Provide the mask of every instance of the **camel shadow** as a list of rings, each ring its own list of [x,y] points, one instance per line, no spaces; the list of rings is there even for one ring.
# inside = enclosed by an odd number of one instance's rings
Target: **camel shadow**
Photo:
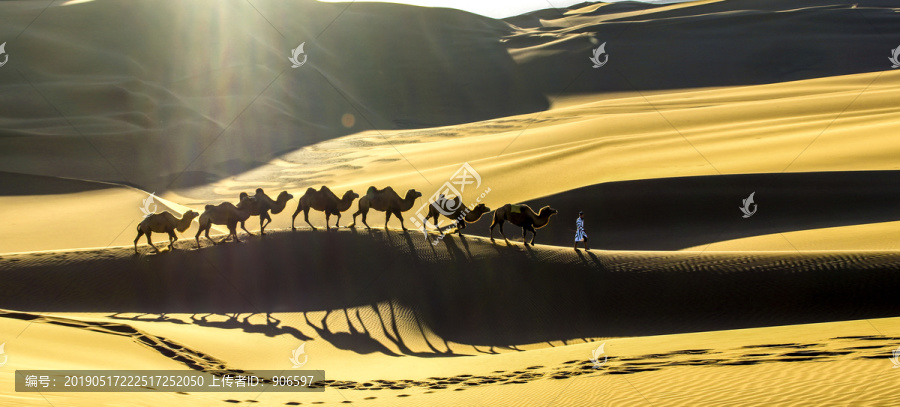
[[[149,313],[142,313],[132,317],[124,317],[119,315],[122,313],[116,313],[108,316],[109,318],[119,320],[124,320],[144,322],[164,322],[183,325],[187,325],[188,323],[180,319],[170,318],[164,313],[155,314]],[[158,317],[150,319],[141,317],[148,315],[158,315]]]
[[[348,325],[349,332],[332,332],[328,326],[327,319],[333,310],[327,310],[320,323],[322,328],[317,326],[310,321],[306,312],[303,313],[307,325],[313,328],[319,337],[328,342],[339,349],[352,351],[361,354],[381,353],[388,356],[400,356],[373,338],[364,323],[357,310],[356,316],[359,322],[362,327],[361,331],[356,328],[351,320],[347,309],[342,309]]]
[[[414,313],[413,316],[419,333],[431,352],[417,352],[410,349],[403,340],[397,322],[397,316],[392,302],[388,302],[390,326],[390,331],[388,328],[384,317],[376,304],[372,304],[371,307],[376,314],[382,329],[387,339],[395,345],[401,353],[408,356],[423,357],[452,357],[465,356],[456,354],[450,349],[448,341],[443,340],[446,350],[442,351],[436,348],[427,337],[423,324],[418,315]],[[359,317],[358,310],[357,317]]]
[[[240,329],[247,333],[257,333],[262,334],[268,337],[273,337],[281,335],[290,335],[300,340],[304,341],[313,339],[295,328],[288,326],[279,326],[281,321],[273,317],[270,313],[266,313],[266,324],[254,324],[249,322],[249,318],[259,313],[250,313],[241,320],[239,318],[239,313],[228,315],[228,319],[224,321],[211,321],[207,319],[216,313],[209,313],[197,319],[197,314],[192,314],[191,319],[192,323],[199,326],[226,329]]]
[[[259,313],[250,313],[241,320],[238,318],[240,313],[229,315],[225,315],[229,318],[224,321],[210,321],[206,318],[218,314],[213,313],[209,313],[200,318],[196,318],[197,314],[192,314],[190,318],[192,322],[186,322],[180,319],[170,318],[164,313],[155,314],[143,313],[130,317],[121,316],[121,313],[116,313],[109,316],[111,319],[144,322],[162,322],[183,325],[189,325],[191,324],[199,326],[223,329],[240,329],[247,333],[260,333],[269,337],[273,337],[287,334],[304,341],[313,339],[295,328],[288,326],[279,326],[281,321],[273,317],[270,313],[266,313],[266,324],[253,324],[249,322],[249,318]],[[147,315],[160,315],[155,318],[141,318]]]

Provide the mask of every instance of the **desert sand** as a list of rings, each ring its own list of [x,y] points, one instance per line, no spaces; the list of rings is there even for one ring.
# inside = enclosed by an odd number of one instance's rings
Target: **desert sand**
[[[897,405],[894,350],[900,345],[900,253],[900,168],[897,164],[900,73],[886,60],[896,43],[899,13],[890,2],[789,2],[729,0],[657,5],[638,3],[585,4],[496,20],[457,10],[378,3],[151,1],[94,0],[51,3],[13,2],[0,5],[9,63],[0,70],[0,337],[8,362],[0,368],[0,405],[422,405]],[[223,372],[293,369],[288,359],[302,343],[309,358],[303,369],[326,370],[321,393],[15,393],[16,369],[186,369]],[[156,255],[142,237],[135,255],[132,244],[150,193],[154,210],[180,213],[227,201],[258,188],[295,195],[260,238],[257,218],[249,218],[241,243],[195,243],[196,221],[173,248]],[[491,213],[465,228],[465,236],[423,233],[413,217],[466,163],[479,176],[461,192],[465,203],[548,205],[559,211],[536,235],[536,246],[523,246],[520,229],[508,224],[490,241]],[[423,194],[399,222],[376,211],[350,229],[357,202],[326,232],[323,212],[309,213],[315,232],[294,212],[304,191],[324,185],[338,193],[390,186],[402,195],[411,188]],[[591,251],[571,249],[577,211],[585,211]],[[587,57],[604,42],[610,63],[595,70]],[[304,40],[308,62],[291,69],[288,53]],[[742,200],[753,192],[757,212],[742,218]],[[602,345],[606,361],[596,369],[591,355]],[[162,250],[166,235],[154,232],[153,240]]]

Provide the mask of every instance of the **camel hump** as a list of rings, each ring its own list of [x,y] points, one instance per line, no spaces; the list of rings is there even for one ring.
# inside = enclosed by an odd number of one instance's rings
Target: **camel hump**
[[[310,187],[306,190],[305,194],[307,195],[311,195],[316,193],[317,192],[314,188]]]
[[[369,197],[371,200],[375,194],[380,191],[374,186],[371,186],[367,189],[366,196]]]
[[[517,204],[510,204],[510,212],[513,213],[522,213],[522,209],[523,205]]]
[[[205,205],[205,210],[208,211],[212,210],[216,207],[214,206],[216,205],[209,204]]]

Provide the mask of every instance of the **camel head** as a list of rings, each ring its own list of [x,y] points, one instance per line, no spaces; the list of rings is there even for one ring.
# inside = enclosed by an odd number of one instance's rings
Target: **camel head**
[[[282,191],[278,196],[276,200],[278,202],[286,202],[292,199],[293,199],[294,196],[286,191]],[[260,190],[257,191],[261,191],[261,188]]]
[[[407,199],[413,198],[411,199],[416,199],[422,196],[422,193],[417,191],[414,189],[409,189],[406,195]]]
[[[474,209],[471,211],[474,212],[487,213],[491,211],[491,209],[481,202],[480,204],[476,205]]]
[[[549,206],[544,206],[546,207],[541,208],[539,212],[538,216],[542,217],[546,216],[548,217],[558,213],[558,210],[554,209]]]
[[[181,219],[176,220],[175,228],[180,232],[183,232],[189,228],[193,220],[201,215],[197,211],[189,210],[182,215]]]
[[[473,223],[479,220],[484,214],[488,213],[492,210],[484,204],[478,204],[471,210],[466,214],[465,219],[468,223]]]
[[[200,216],[201,215],[197,212],[192,210],[189,210],[189,211],[183,214],[182,218],[185,219],[192,220]]]
[[[355,199],[359,198],[359,194],[356,193],[351,190],[349,190],[344,194],[343,199],[348,199],[346,198],[350,197],[350,199]]]

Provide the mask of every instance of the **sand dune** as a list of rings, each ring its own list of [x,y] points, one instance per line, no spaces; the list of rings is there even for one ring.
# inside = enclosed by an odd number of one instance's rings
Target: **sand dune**
[[[629,2],[588,4],[496,20],[457,10],[374,3],[98,0],[82,2],[2,2],[0,36],[10,60],[0,70],[0,333],[8,363],[0,367],[0,404],[21,405],[400,405],[897,405],[893,355],[900,337],[900,306],[895,300],[900,268],[896,136],[900,74],[886,61],[898,35],[897,8],[892,2],[729,0],[656,5]],[[466,237],[399,231],[400,222],[371,212],[367,228],[311,231],[302,221],[290,232],[291,216],[305,188],[327,185],[337,193],[377,186],[424,193],[403,219],[407,228],[419,227],[411,218],[465,162],[481,177],[462,192],[464,203],[550,205],[559,210],[531,248],[521,245],[519,229],[506,225],[510,242],[487,240],[490,214],[466,229]],[[303,343],[312,369],[327,370],[324,393],[11,393],[16,369],[191,369],[215,373],[292,369],[287,357]],[[261,187],[272,197],[284,189],[296,196],[262,236],[239,235],[244,242],[197,248],[195,225],[182,234],[174,249],[155,254],[144,244],[131,248],[144,200],[156,192],[156,211],[196,211]],[[584,209],[592,252],[571,250],[575,213]],[[610,63],[594,70],[587,56],[604,42]],[[744,219],[738,207],[754,191],[759,212]],[[286,59],[303,42],[308,61],[295,70]],[[357,203],[341,216],[340,225],[351,224]],[[603,367],[590,359],[604,345]],[[311,223],[324,227],[324,215],[312,212]]]
[[[144,366],[181,366],[219,374],[230,371],[277,368],[284,363],[277,353],[253,351],[235,342],[287,349],[306,340],[314,367],[330,372],[325,386],[340,391],[303,395],[275,394],[261,397],[260,401],[351,401],[375,405],[395,403],[398,397],[410,397],[410,402],[475,405],[493,397],[505,405],[523,391],[549,403],[555,396],[569,399],[561,404],[577,404],[596,397],[614,404],[636,396],[673,406],[711,399],[746,402],[746,392],[769,397],[806,382],[824,382],[809,387],[814,397],[846,397],[847,389],[869,377],[882,380],[847,400],[870,397],[896,383],[894,376],[877,373],[891,368],[887,359],[896,345],[897,319],[804,325],[799,323],[896,315],[893,297],[898,259],[893,253],[814,255],[782,254],[704,254],[659,252],[654,255],[623,252],[581,253],[550,247],[496,247],[479,238],[447,238],[437,246],[401,233],[277,232],[263,239],[197,250],[185,248],[161,255],[133,256],[128,248],[3,256],[2,308],[26,311],[0,312],[0,327],[24,332],[24,338],[44,335],[45,329],[69,330],[121,350],[131,348]],[[603,370],[594,370],[589,351],[605,341],[609,355]],[[715,379],[715,388],[695,379],[678,387],[654,385],[685,375]],[[858,373],[830,391],[831,371],[839,366]],[[184,401],[241,400],[239,395],[197,393]],[[313,256],[324,248],[342,253],[381,252],[383,256]],[[40,357],[17,362],[17,369],[41,366]],[[766,382],[767,371],[787,376],[782,384]],[[383,371],[383,357],[393,358],[394,374]],[[205,331],[224,332],[229,337],[210,341]],[[584,386],[586,379],[595,385],[589,389],[567,391],[568,386]],[[723,330],[783,324],[790,327]],[[610,386],[637,386],[609,394]],[[142,400],[165,399],[171,395],[155,394]],[[122,396],[97,395],[110,402]],[[490,364],[474,355],[490,354]],[[677,332],[716,330],[692,335]],[[128,366],[119,361],[104,367]],[[734,374],[741,380],[721,380]]]
[[[891,252],[774,253],[582,252],[548,246],[495,245],[480,237],[448,237],[435,245],[420,235],[395,232],[333,231],[279,232],[249,239],[243,244],[232,243],[196,250],[193,239],[176,243],[177,250],[166,254],[134,256],[130,247],[102,250],[3,255],[3,273],[8,284],[0,287],[0,308],[42,313],[62,309],[72,312],[185,313],[239,313],[306,312],[348,309],[392,301],[414,311],[421,323],[446,340],[488,346],[508,346],[582,338],[648,335],[892,316],[898,312],[893,296],[898,258]],[[363,256],[359,253],[382,253],[382,256]],[[315,256],[326,250],[331,256]]]
[[[589,213],[588,229],[598,238],[598,248],[668,250],[695,247],[717,241],[821,228],[826,240],[791,242],[808,250],[842,250],[842,240],[856,249],[893,249],[881,236],[895,218],[891,170],[896,169],[892,153],[893,105],[889,103],[898,76],[896,71],[750,87],[687,91],[648,96],[621,96],[613,100],[571,105],[543,113],[427,130],[365,132],[336,139],[289,153],[259,169],[201,187],[180,190],[167,196],[175,202],[202,202],[203,198],[235,199],[239,193],[261,186],[272,192],[285,189],[294,193],[324,184],[336,191],[353,190],[362,194],[370,185],[415,188],[428,197],[459,168],[460,162],[469,162],[484,180],[477,192],[491,189],[484,202],[492,209],[511,202],[526,202],[534,207],[554,205],[563,212],[539,233],[538,242],[568,246],[574,233],[574,214],[583,209]],[[740,201],[754,191],[769,215],[741,219]],[[780,235],[748,250],[793,250]],[[841,239],[841,229],[825,229],[856,224],[854,239]],[[467,230],[470,234],[486,235],[488,217]],[[289,216],[275,216],[275,227],[289,227]],[[322,225],[325,218],[313,213],[314,224]],[[471,203],[477,193],[467,193],[463,198]],[[743,250],[738,244],[724,250]]]
[[[896,27],[892,5],[877,1],[861,2],[856,9],[839,3],[721,2],[691,3],[618,13],[633,6],[617,4],[579,12],[523,27],[454,10],[365,3],[343,4],[313,2],[196,2],[192,3],[106,0],[67,5],[55,4],[42,13],[35,7],[11,7],[4,17],[15,22],[0,33],[12,37],[39,12],[40,16],[8,49],[16,54],[0,77],[3,90],[16,97],[0,98],[3,107],[0,170],[124,182],[152,191],[204,184],[258,167],[280,153],[360,131],[450,125],[545,110],[560,95],[760,84],[883,71]],[[585,57],[601,42],[607,42],[612,63],[600,78]],[[300,42],[306,42],[311,61],[301,69],[290,69],[285,58]],[[65,157],[65,166],[55,165],[52,157]],[[822,33],[843,33],[822,39]],[[381,38],[374,46],[365,39]]]

